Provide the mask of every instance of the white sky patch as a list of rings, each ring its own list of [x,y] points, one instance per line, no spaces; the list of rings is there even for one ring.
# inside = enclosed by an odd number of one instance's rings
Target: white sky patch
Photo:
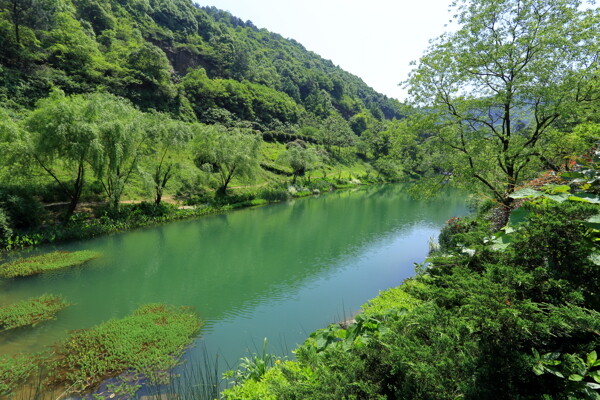
[[[448,30],[447,25],[451,16],[447,9],[452,0],[371,0],[367,2],[359,0],[309,0],[299,1],[277,0],[195,0],[200,6],[213,6],[227,11],[245,21],[250,20],[257,26],[296,40],[308,49],[331,61],[345,70],[362,78],[369,86],[390,97],[404,100],[408,94],[398,84],[406,80],[411,69],[410,62],[418,60],[427,48],[428,42]]]

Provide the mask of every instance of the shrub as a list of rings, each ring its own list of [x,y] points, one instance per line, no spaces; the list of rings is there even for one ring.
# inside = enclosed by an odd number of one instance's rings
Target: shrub
[[[315,179],[308,182],[307,183],[307,187],[311,189],[312,190],[317,189],[321,192],[329,191],[333,189],[333,185],[331,183],[324,179]]]
[[[471,217],[460,218],[458,217],[454,217],[447,221],[441,230],[438,239],[441,251],[450,251],[456,249],[457,246],[462,245],[464,246],[469,244],[467,233],[474,231],[478,228],[478,221]]]
[[[231,194],[232,195],[216,196],[213,200],[213,206],[220,206],[231,205],[250,202],[257,197],[257,193],[252,191],[248,191],[250,192]]]
[[[154,218],[162,217],[171,213],[178,208],[175,205],[162,202],[159,204],[147,202],[142,202],[140,203],[131,205],[129,211],[131,216],[142,216]]]
[[[276,187],[264,189],[259,192],[257,196],[270,202],[274,202],[283,201],[287,200],[289,197],[289,193],[286,188]]]
[[[18,229],[24,229],[38,227],[42,222],[46,215],[46,211],[39,201],[29,193],[23,190],[19,190],[10,188],[2,188],[0,191],[0,205],[9,217],[12,227]]]
[[[597,247],[585,222],[587,218],[597,213],[598,206],[570,201],[562,203],[543,201],[537,203],[530,203],[523,206],[530,212],[523,223],[516,226],[516,230],[511,236],[512,241],[508,251],[504,254],[506,263],[517,265],[531,272],[535,272],[540,284],[549,280],[564,280],[562,286],[569,285],[571,289],[579,289],[589,300],[588,307],[600,307],[600,300],[598,300],[598,288],[600,284],[600,278],[598,274],[598,265],[590,256]]]
[[[4,209],[0,207],[0,246],[4,247],[7,245],[13,233],[8,217]]]

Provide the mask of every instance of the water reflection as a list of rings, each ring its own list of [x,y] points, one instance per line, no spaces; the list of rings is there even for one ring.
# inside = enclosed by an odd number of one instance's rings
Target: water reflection
[[[242,210],[223,215],[170,224],[57,247],[62,250],[94,249],[104,255],[85,266],[19,281],[0,282],[0,302],[5,303],[47,293],[61,294],[75,305],[62,312],[57,320],[14,336],[0,337],[0,353],[30,352],[40,350],[60,339],[70,330],[89,327],[111,318],[123,317],[143,303],[156,302],[192,306],[206,322],[202,335],[209,349],[220,352],[233,362],[243,355],[244,349],[268,336],[275,339],[273,345],[287,348],[302,340],[307,333],[356,309],[380,290],[396,285],[413,273],[413,263],[422,261],[426,254],[428,238],[435,235],[445,220],[466,212],[460,193],[449,193],[441,200],[421,201],[410,198],[398,184],[355,191],[345,191],[259,208]]]

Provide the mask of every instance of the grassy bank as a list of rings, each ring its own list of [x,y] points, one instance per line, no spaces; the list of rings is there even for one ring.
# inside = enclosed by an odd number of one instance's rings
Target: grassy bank
[[[159,224],[223,213],[235,209],[270,204],[294,198],[301,198],[334,190],[351,188],[376,182],[372,180],[365,181],[338,179],[312,179],[295,185],[287,184],[277,184],[258,187],[242,187],[229,191],[227,196],[217,197],[212,193],[188,194],[183,203],[186,207],[182,208],[178,204],[163,203],[157,204],[145,202],[134,204],[122,204],[118,210],[111,210],[101,207],[94,210],[75,214],[68,223],[62,224],[54,223],[16,232],[6,241],[3,251],[16,250],[43,244],[86,239]]]

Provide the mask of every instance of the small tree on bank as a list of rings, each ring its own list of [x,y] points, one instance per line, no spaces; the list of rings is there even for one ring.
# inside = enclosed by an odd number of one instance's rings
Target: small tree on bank
[[[196,134],[194,149],[194,161],[197,167],[204,171],[216,175],[219,181],[217,196],[225,196],[228,185],[234,177],[252,179],[259,168],[260,145],[262,140],[259,135],[252,133],[246,133],[238,129],[229,129],[217,125],[203,126]]]
[[[180,168],[180,164],[177,160],[181,157],[176,157],[175,153],[184,149],[186,144],[191,140],[192,131],[189,125],[180,121],[173,120],[161,113],[146,116],[144,125],[146,133],[149,136],[147,145],[144,151],[146,160],[144,167],[144,175],[152,187],[154,192],[154,200],[156,205],[160,204],[162,199],[163,193],[167,185],[176,174]]]
[[[295,141],[287,144],[287,149],[281,156],[281,160],[288,165],[289,165],[293,172],[292,184],[296,184],[297,177],[305,176],[305,173],[317,168],[320,161],[320,157],[316,150],[312,147],[308,147],[303,141]]]

